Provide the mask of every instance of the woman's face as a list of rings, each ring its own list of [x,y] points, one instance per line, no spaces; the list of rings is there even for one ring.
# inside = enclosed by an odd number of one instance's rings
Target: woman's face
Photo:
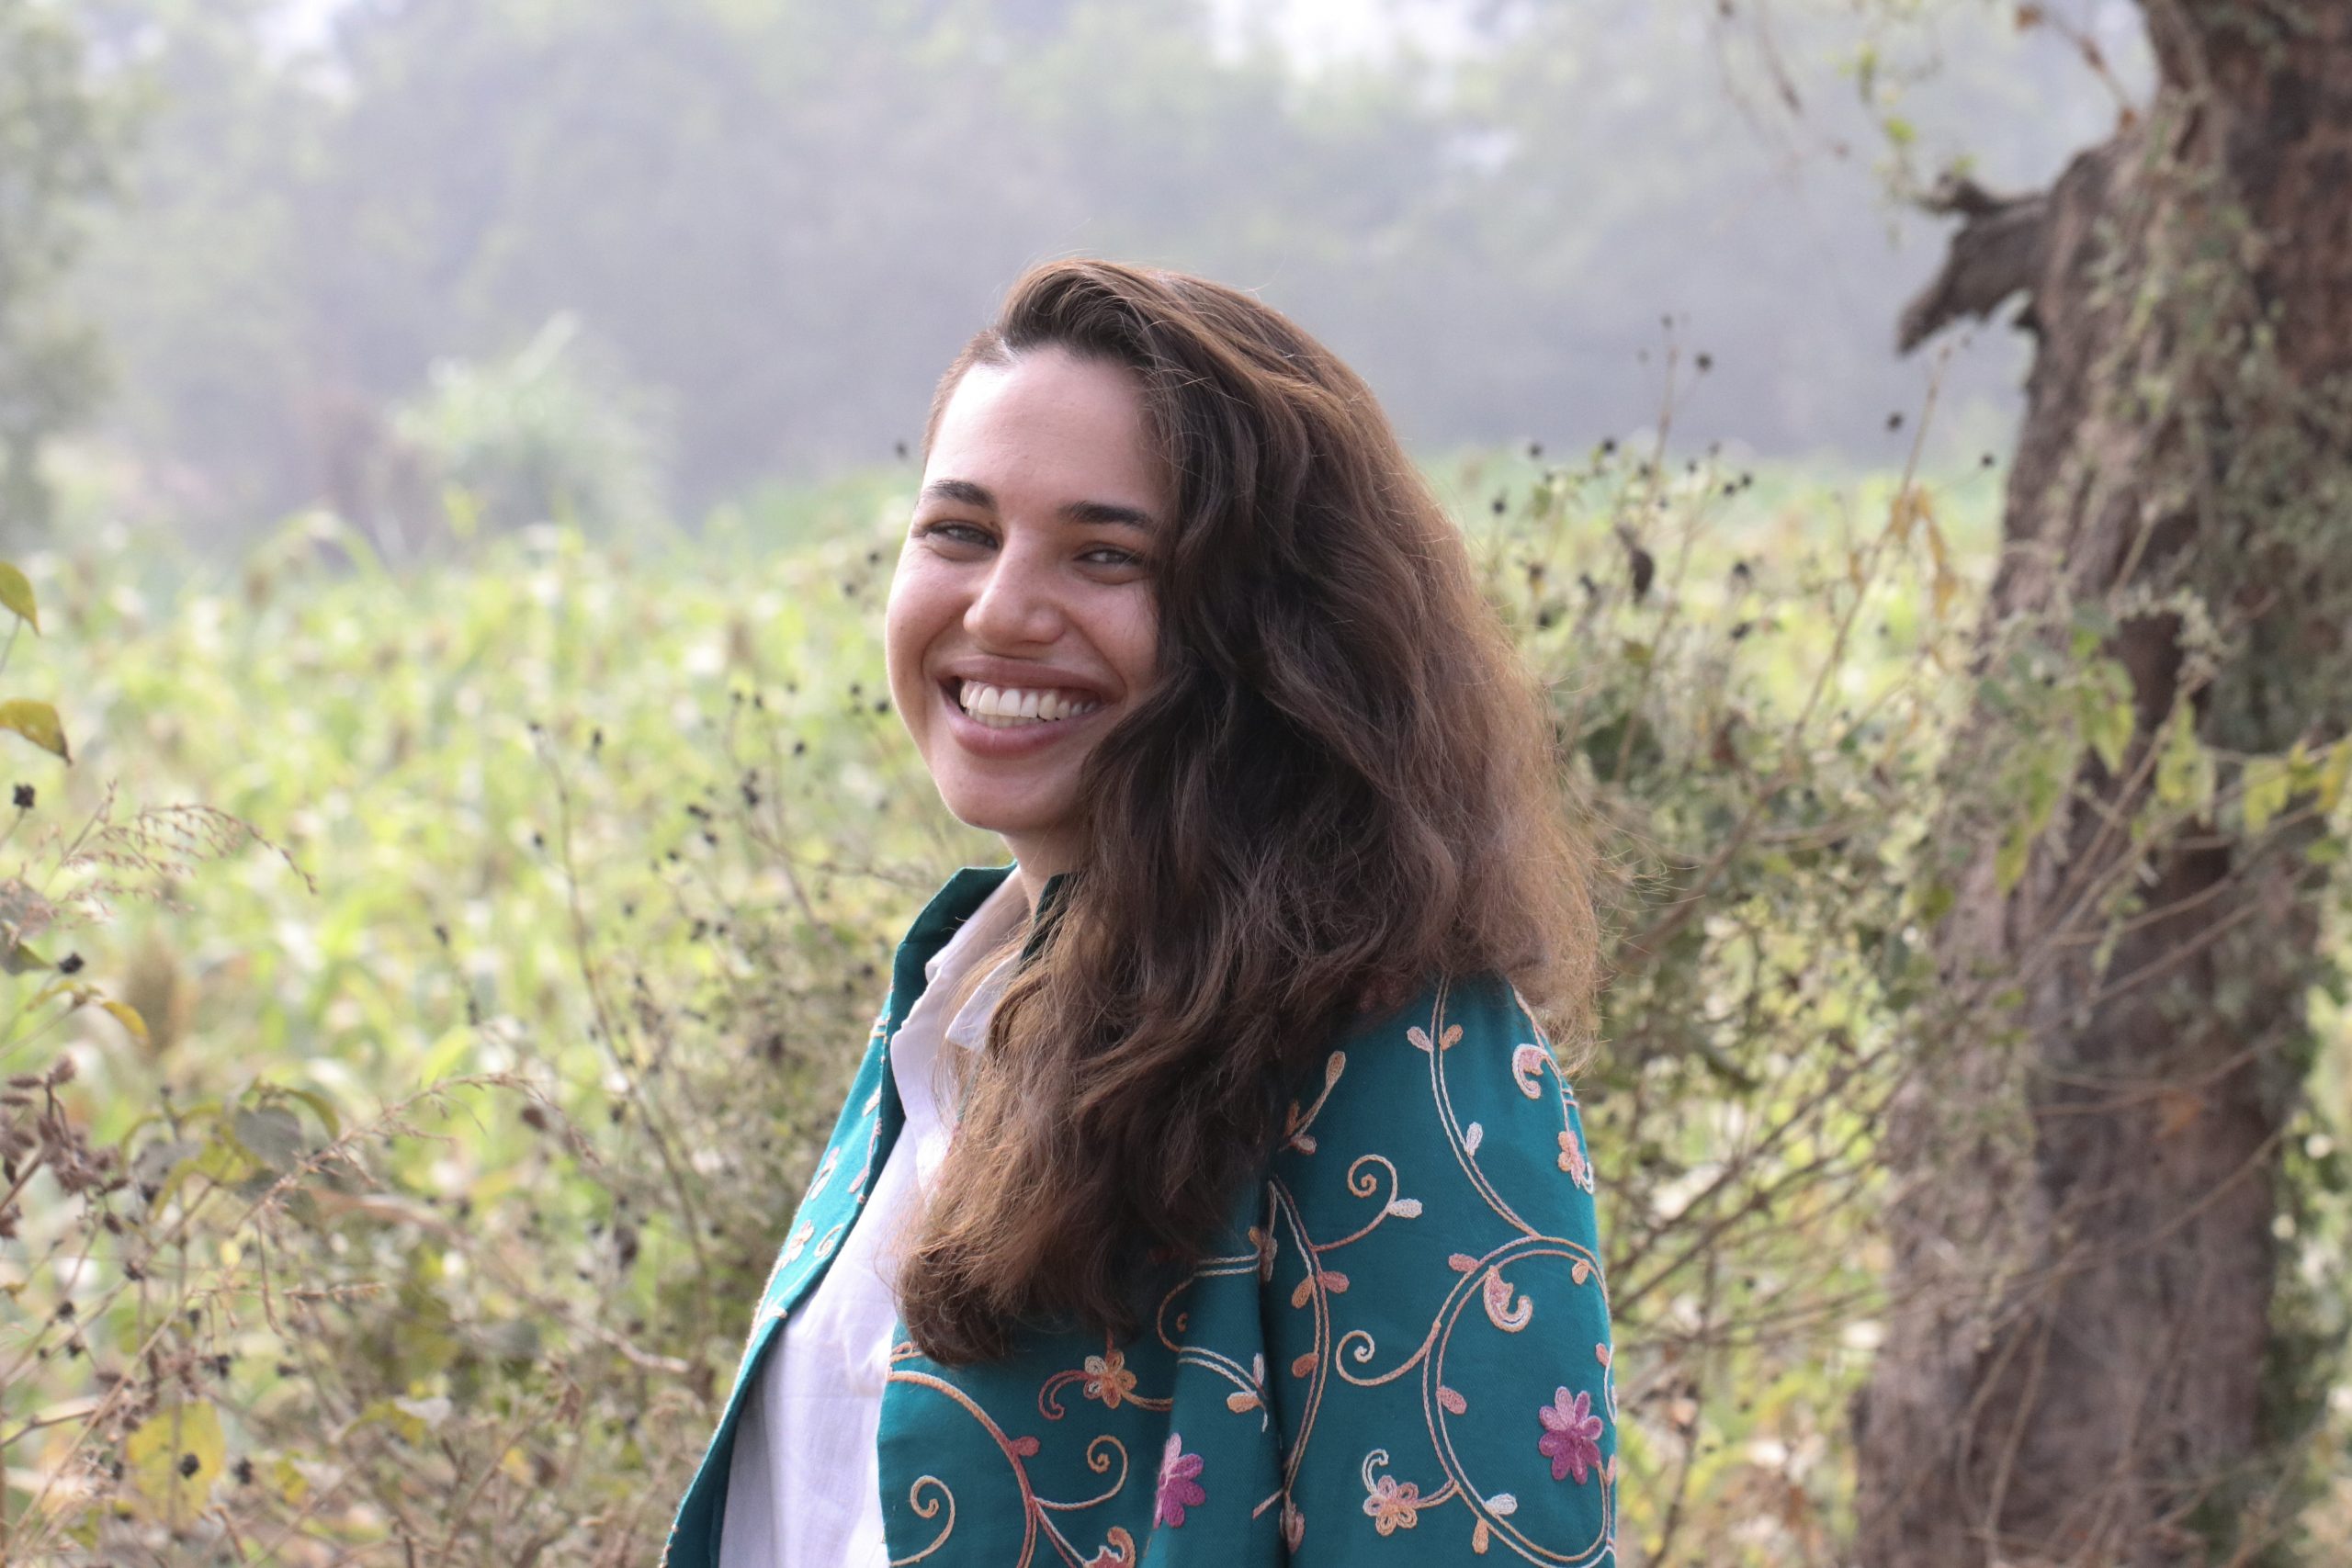
[[[949,810],[962,821],[1001,834],[1034,889],[1079,853],[1080,766],[1102,735],[1145,695],[1156,674],[1157,616],[1151,585],[1152,555],[1170,523],[1169,486],[1148,436],[1139,385],[1127,369],[1048,349],[1029,353],[1009,367],[976,365],[964,375],[941,413],[886,609],[885,647],[893,699]]]

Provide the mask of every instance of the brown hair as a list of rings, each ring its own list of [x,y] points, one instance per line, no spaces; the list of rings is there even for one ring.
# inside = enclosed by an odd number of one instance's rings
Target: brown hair
[[[1051,348],[1131,369],[1175,491],[1172,525],[1154,547],[1159,679],[1089,757],[1079,797],[1090,804],[1087,853],[1059,886],[1040,944],[1007,987],[967,1073],[960,1123],[899,1275],[901,1311],[916,1347],[943,1364],[1001,1358],[1022,1325],[1076,1321],[1120,1336],[1136,1325],[1136,1294],[1151,1259],[1193,1259],[1274,1149],[1288,1093],[1324,1059],[1333,1031],[1358,1007],[1400,1004],[1431,976],[1500,972],[1558,1027],[1578,1032],[1598,965],[1585,858],[1565,812],[1544,701],[1477,584],[1464,540],[1408,459],[1365,383],[1292,321],[1247,294],[1182,274],[1079,259],[1032,269],[942,378],[931,426],[965,370]]]

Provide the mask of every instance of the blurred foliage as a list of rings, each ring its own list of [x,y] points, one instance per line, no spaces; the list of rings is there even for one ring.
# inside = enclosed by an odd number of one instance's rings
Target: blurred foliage
[[[104,381],[97,341],[92,327],[68,309],[61,289],[83,244],[90,203],[113,188],[115,160],[120,155],[124,107],[97,74],[84,35],[59,6],[43,0],[14,0],[0,10],[0,537],[24,537],[46,521],[51,499],[37,463],[43,442],[92,410]]]
[[[1427,445],[1624,433],[1654,418],[1644,355],[1661,310],[1687,319],[1718,364],[1708,394],[1679,415],[1684,434],[1883,464],[1900,448],[1869,435],[1919,379],[1883,350],[1907,281],[1932,255],[1894,248],[1923,225],[1882,205],[1871,158],[1898,105],[1921,160],[1964,142],[1989,180],[2034,180],[2100,128],[2104,96],[2064,52],[2012,36],[2003,7],[1956,0],[1905,30],[1840,0],[1788,0],[1734,27],[1702,0],[1395,6],[1452,15],[1453,46],[1302,63],[1273,41],[1283,7],[1190,0],[901,0],[850,7],[810,0],[435,0],[296,6],[280,0],[76,0],[91,36],[148,90],[155,108],[76,294],[105,322],[124,373],[105,435],[137,455],[145,514],[183,529],[232,534],[318,498],[357,516],[391,439],[384,411],[419,397],[437,363],[493,361],[566,311],[674,414],[671,479],[691,513],[753,483],[872,463],[911,438],[936,371],[1025,264],[1074,250],[1180,265],[1262,290],[1385,389],[1402,428]],[[1973,446],[2002,426],[2020,344],[2000,340],[1953,375],[1947,432]],[[322,39],[297,24],[337,17]]]
[[[323,1563],[378,1541],[433,1565],[646,1562],[716,1415],[752,1299],[885,983],[880,964],[913,906],[950,866],[1001,857],[943,815],[886,699],[875,628],[910,480],[902,469],[721,513],[695,544],[593,542],[572,528],[534,525],[436,561],[388,567],[347,525],[307,515],[229,574],[120,536],[28,561],[48,634],[17,678],[65,694],[81,756],[17,820],[24,875],[90,957],[74,977],[34,970],[10,981],[9,1240],[0,1246],[0,1554],[23,1562]],[[1569,773],[1614,870],[1606,1052],[1582,1082],[1601,1173],[1625,1416],[1622,1532],[1630,1562],[1830,1563],[1847,1516],[1846,1406],[1876,1335],[1875,1111],[1906,1069],[1904,1029],[1932,983],[1925,936],[1944,902],[1930,843],[1942,741],[1974,680],[1963,650],[1992,538],[1993,474],[1881,476],[1833,491],[1790,471],[1668,459],[1664,448],[1470,458],[1442,472],[1498,604],[1552,685]],[[2329,1050],[2300,1140],[2301,1262],[2322,1342],[2342,1332],[2345,1019],[2323,1002]],[[2043,808],[2033,783],[2108,735],[2112,692],[2096,663],[2027,671],[2034,705],[2006,784],[2023,818]],[[2179,786],[2215,810],[2309,816],[2343,757],[2283,759],[2239,789],[2239,765],[2188,751]],[[141,800],[210,803],[125,814],[114,785]]]
[[[560,315],[549,321],[517,353],[491,364],[446,363],[435,367],[425,393],[394,412],[393,428],[401,442],[393,458],[413,461],[415,479],[438,480],[438,521],[462,538],[482,525],[503,528],[555,519],[577,525],[594,535],[658,520],[662,513],[653,401],[582,343],[578,320]],[[419,497],[400,494],[402,471],[383,475],[371,496],[371,519],[404,546],[421,541],[414,531],[437,516]],[[400,517],[403,504],[415,510],[412,520]]]

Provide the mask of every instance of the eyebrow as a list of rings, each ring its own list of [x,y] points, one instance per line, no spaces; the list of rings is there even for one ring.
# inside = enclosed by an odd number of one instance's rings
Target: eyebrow
[[[1063,521],[1083,525],[1126,526],[1148,533],[1157,526],[1150,513],[1139,508],[1097,501],[1070,502],[1057,510]],[[942,479],[928,483],[922,491],[922,499],[972,506],[993,511],[997,509],[996,498],[987,488],[972,481],[956,479]]]

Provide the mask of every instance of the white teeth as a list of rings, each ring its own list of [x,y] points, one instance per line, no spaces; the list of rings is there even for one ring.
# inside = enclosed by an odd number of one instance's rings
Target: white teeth
[[[1091,712],[1102,705],[1097,700],[1054,689],[1001,688],[967,680],[959,686],[958,703],[969,716],[990,728],[1010,728],[1023,725],[1059,721]]]

